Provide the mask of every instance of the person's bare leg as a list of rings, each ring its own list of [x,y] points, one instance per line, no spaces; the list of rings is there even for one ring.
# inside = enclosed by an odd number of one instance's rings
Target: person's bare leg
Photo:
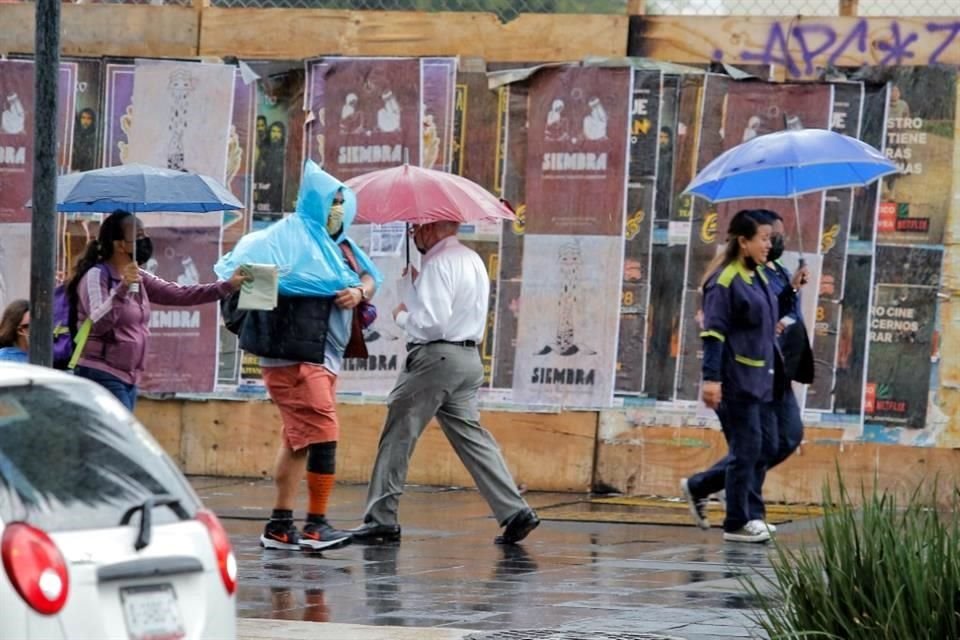
[[[275,505],[260,541],[262,546],[268,549],[292,550],[300,548],[299,543],[300,535],[294,524],[293,517],[293,508],[299,486],[306,472],[305,466],[307,450],[294,451],[283,443],[278,450],[275,465],[274,479],[276,490]]]
[[[278,510],[293,510],[298,490],[306,472],[306,464],[307,448],[295,451],[285,445],[281,445],[278,450],[275,465],[274,479],[276,490],[276,499],[274,508]]]

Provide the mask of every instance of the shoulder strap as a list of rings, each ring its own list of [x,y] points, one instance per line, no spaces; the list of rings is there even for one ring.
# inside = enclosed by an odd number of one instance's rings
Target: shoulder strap
[[[78,331],[75,341],[75,346],[70,360],[67,367],[69,371],[75,369],[83,352],[91,331],[93,322],[88,317],[83,323]]]

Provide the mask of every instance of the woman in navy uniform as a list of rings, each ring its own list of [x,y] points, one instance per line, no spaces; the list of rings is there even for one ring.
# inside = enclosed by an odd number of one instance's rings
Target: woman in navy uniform
[[[808,270],[804,267],[793,275],[780,261],[785,245],[783,220],[780,215],[771,210],[753,210],[752,215],[772,227],[771,246],[763,272],[772,294],[778,299],[778,320],[776,327],[777,340],[784,362],[785,379],[810,384],[813,380],[814,367],[813,356],[800,308],[799,289],[807,282]],[[799,407],[790,384],[786,382],[772,406],[776,424],[777,446],[772,459],[767,460],[765,468],[755,476],[755,485],[749,494],[747,510],[751,521],[773,533],[777,528],[765,522],[765,507],[760,495],[766,472],[784,461],[797,449],[803,438],[803,427]],[[724,490],[727,466],[732,459],[729,454],[709,469],[681,482],[681,487],[695,521],[701,528],[709,529],[706,513],[707,495]],[[697,493],[690,492],[692,486]]]
[[[741,210],[729,223],[727,248],[708,269],[703,288],[703,379],[701,395],[705,404],[717,412],[729,449],[728,459],[723,472],[727,498],[724,540],[738,542],[764,542],[771,536],[767,528],[750,517],[751,503],[762,503],[761,487],[767,464],[777,455],[778,442],[773,403],[781,398],[784,385],[783,361],[775,336],[780,315],[777,297],[764,270],[772,244],[773,229],[770,218],[759,210]],[[699,476],[694,476],[682,486],[687,499],[705,497],[711,493],[698,485]]]

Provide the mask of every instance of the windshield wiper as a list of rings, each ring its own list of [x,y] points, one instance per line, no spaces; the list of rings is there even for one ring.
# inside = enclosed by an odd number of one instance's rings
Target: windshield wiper
[[[182,506],[179,499],[167,494],[159,494],[147,498],[142,504],[131,507],[124,514],[120,522],[121,526],[128,525],[135,513],[140,512],[141,516],[139,530],[134,546],[135,550],[139,551],[148,546],[151,540],[152,522],[152,511],[154,507],[167,506],[182,520],[187,520],[191,517]]]

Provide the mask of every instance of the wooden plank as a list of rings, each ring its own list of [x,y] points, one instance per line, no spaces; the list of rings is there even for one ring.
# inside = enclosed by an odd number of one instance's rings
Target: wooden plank
[[[227,9],[209,8],[204,10],[200,42],[200,55],[235,55],[241,57],[267,59],[299,59],[322,55],[409,56],[447,55],[478,56],[490,61],[558,61],[575,60],[588,56],[623,56],[626,52],[628,20],[626,15],[521,14],[517,19],[505,24],[489,13],[445,12],[346,11],[303,9]],[[280,37],[266,37],[262,25],[270,25],[269,33],[284,34]]]
[[[171,407],[179,407],[182,432],[179,447],[173,438],[163,436],[162,443],[169,452],[178,451],[183,470],[190,474],[236,477],[264,477],[272,474],[274,457],[280,440],[280,416],[272,402],[193,402],[178,400],[155,402],[143,400],[137,414],[152,432],[163,434],[167,428],[164,422],[171,413]],[[498,442],[517,483],[533,490],[587,492],[591,486],[596,436],[596,414],[587,412],[543,415],[500,412],[484,412],[482,422]],[[387,408],[381,405],[341,404],[338,408],[342,429],[338,452],[338,479],[349,482],[366,482],[369,478]],[[419,441],[410,464],[409,483],[445,486],[473,486],[472,480],[436,424],[432,423]]]
[[[192,57],[197,55],[198,15],[192,7],[97,4],[63,4],[61,8],[61,54],[67,56]],[[4,4],[0,3],[0,53],[31,53],[34,47],[34,3]]]
[[[839,15],[844,17],[857,16],[859,8],[858,7],[859,0],[839,0]]]
[[[184,461],[181,448],[183,428],[182,403],[166,401],[158,401],[146,399],[140,399],[137,404],[136,409],[137,418],[144,424],[148,426],[150,432],[160,445],[176,462],[182,466]]]
[[[838,465],[848,489],[855,495],[861,486],[873,487],[875,477],[879,487],[890,491],[905,501],[922,481],[932,484],[937,477],[939,495],[949,497],[957,477],[956,470],[960,464],[960,450],[923,448],[859,442],[842,442],[835,439],[839,431],[810,428],[806,433],[808,441],[787,461],[768,475],[764,492],[769,501],[795,503],[817,503],[821,501],[823,486],[836,486]],[[720,431],[691,427],[641,427],[619,437],[598,442],[596,478],[598,487],[634,495],[679,496],[679,480],[709,467],[726,453],[726,444]]]
[[[864,65],[901,65],[960,64],[960,21],[953,17],[867,18],[843,17],[741,17],[631,16],[629,54],[682,63],[703,63],[721,61],[731,64],[772,64],[785,68],[788,77],[806,77],[825,65],[853,67]]]

